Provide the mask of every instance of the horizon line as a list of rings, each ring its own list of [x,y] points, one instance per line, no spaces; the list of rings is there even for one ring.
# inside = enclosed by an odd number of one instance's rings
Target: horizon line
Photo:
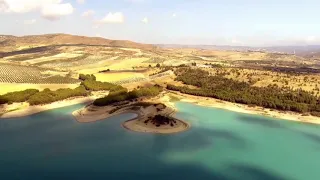
[[[163,45],[176,46],[203,46],[228,47],[247,48],[263,48],[282,47],[305,47],[316,46],[320,46],[320,44],[306,45],[307,44],[297,45],[271,45],[265,46],[245,45],[234,45],[226,44],[222,45],[212,44],[200,44],[202,43],[197,44],[193,44],[173,43],[146,43],[144,42],[127,39],[109,39],[104,37],[94,36],[89,36],[76,34],[62,33],[47,33],[45,34],[34,34],[20,35],[4,34],[0,34],[0,37],[3,36],[25,37],[28,36],[35,36],[54,35],[65,35],[78,36],[92,38],[99,38],[108,40],[123,41],[129,41],[142,44],[159,46]]]

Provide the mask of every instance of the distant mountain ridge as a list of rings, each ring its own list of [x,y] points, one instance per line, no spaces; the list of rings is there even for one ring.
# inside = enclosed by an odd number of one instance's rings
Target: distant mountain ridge
[[[74,44],[97,45],[103,45],[113,47],[125,47],[130,48],[149,49],[154,48],[154,46],[149,44],[145,44],[124,40],[114,40],[106,39],[98,37],[90,37],[74,35],[66,34],[45,34],[43,35],[36,35],[20,36],[4,35],[0,35],[0,47],[7,48],[11,46],[21,46],[44,45],[53,45]]]
[[[241,51],[261,51],[273,53],[283,53],[300,55],[305,56],[310,56],[318,54],[320,54],[320,45],[316,45],[298,46],[278,46],[260,47],[240,46],[230,46],[226,45],[222,46],[216,45],[190,45],[170,44],[154,44],[155,46],[165,48],[192,48],[210,50],[220,50]]]
[[[0,35],[0,51],[5,52],[14,50],[21,46],[39,46],[62,45],[68,45],[72,44],[77,45],[97,45],[113,47],[135,48],[140,49],[156,49],[157,47],[162,48],[190,48],[210,50],[216,50],[239,51],[260,51],[272,53],[280,53],[295,54],[300,56],[309,57],[313,57],[320,56],[320,45],[296,46],[282,46],[260,47],[241,46],[215,45],[191,45],[169,44],[146,44],[125,40],[112,40],[99,37],[90,37],[75,35],[57,33],[57,34],[30,35],[24,36]]]

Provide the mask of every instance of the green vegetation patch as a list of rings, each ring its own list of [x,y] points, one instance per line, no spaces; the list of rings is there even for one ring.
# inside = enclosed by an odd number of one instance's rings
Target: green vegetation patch
[[[173,118],[168,116],[164,116],[159,114],[157,115],[156,115],[153,117],[145,121],[145,123],[148,123],[149,121],[154,124],[157,126],[155,127],[159,127],[163,125],[169,125],[169,123],[171,127],[172,127],[177,124],[177,121]]]
[[[81,96],[85,96],[89,95],[89,92],[87,92],[84,86],[80,86],[74,89],[67,88],[61,89],[55,90],[57,91],[52,91],[49,89],[48,88],[31,96],[28,100],[29,104],[31,105],[35,105],[51,103],[57,101],[66,99],[72,97]]]
[[[88,90],[87,92],[84,86],[79,86],[78,88],[72,89],[69,88],[59,89],[55,91],[51,91],[51,90],[47,88],[40,92],[39,90],[35,89],[28,89],[23,91],[11,92],[4,95],[0,96],[0,104],[4,104],[8,103],[8,104],[16,102],[29,102],[30,105],[34,105],[45,104],[77,96],[85,96],[89,95],[89,94]]]
[[[143,87],[139,89],[135,89],[135,90],[129,92],[125,89],[113,92],[110,92],[106,97],[97,99],[93,102],[94,105],[99,106],[104,106],[109,105],[113,103],[120,102],[122,101],[135,99],[141,97],[148,97],[157,96],[162,90],[162,88],[161,87],[156,85],[157,86],[147,87]]]
[[[87,90],[96,91],[108,90],[109,91],[119,91],[125,89],[122,86],[113,84],[114,83],[103,82],[91,80],[86,80],[82,82],[81,85],[83,85]]]
[[[10,104],[14,102],[23,102],[27,101],[30,97],[37,93],[39,93],[39,90],[35,89],[26,89],[28,90],[13,92],[11,92],[4,95],[0,96],[0,104],[6,104],[6,103]]]
[[[96,91],[107,90],[113,92],[113,91],[117,91],[126,90],[122,86],[107,82],[104,82],[96,81],[96,77],[93,75],[88,75],[90,74],[84,75],[85,74],[80,74],[79,76],[79,80],[83,81],[81,83],[87,90]]]
[[[320,108],[320,99],[305,91],[301,90],[285,90],[278,87],[269,85],[268,87],[255,87],[245,82],[240,82],[220,76],[210,76],[208,72],[200,69],[182,68],[176,69],[177,81],[181,81],[185,84],[195,86],[199,89],[191,89],[186,86],[177,86],[170,84],[166,86],[170,90],[180,91],[182,93],[194,95],[198,96],[211,97],[231,102],[244,104],[261,106],[262,107],[288,111],[293,111],[301,113],[309,112],[313,115],[319,116]]]
[[[51,103],[57,101],[66,99],[71,97],[82,96],[88,96],[92,90],[93,91],[106,90],[110,91],[107,100],[103,99],[103,103],[109,103],[122,101],[133,97],[147,96],[150,95],[157,94],[153,88],[146,89],[142,88],[138,90],[131,91],[129,94],[127,91],[127,89],[119,85],[116,85],[111,83],[95,81],[96,77],[93,75],[80,75],[79,79],[83,81],[80,86],[74,89],[66,88],[53,91],[47,88],[40,92],[39,90],[35,89],[27,89],[27,90],[8,93],[0,96],[0,104],[3,104],[17,102],[23,102],[27,101],[31,105],[35,105]]]

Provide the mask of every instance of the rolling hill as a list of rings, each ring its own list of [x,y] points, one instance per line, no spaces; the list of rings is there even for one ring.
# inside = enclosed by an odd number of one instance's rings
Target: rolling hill
[[[113,47],[123,47],[130,48],[147,49],[151,49],[155,47],[153,45],[137,43],[135,42],[124,40],[114,40],[106,39],[98,37],[91,37],[81,36],[66,34],[45,34],[43,35],[35,35],[23,36],[17,37],[19,36],[5,35],[0,35],[0,51],[5,52],[16,50],[27,49],[33,47],[45,46],[56,45],[95,45]]]

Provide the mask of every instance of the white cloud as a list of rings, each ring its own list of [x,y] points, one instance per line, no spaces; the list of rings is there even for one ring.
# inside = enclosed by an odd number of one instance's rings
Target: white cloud
[[[62,0],[0,0],[0,12],[9,13],[21,13],[36,12],[40,12],[42,16],[50,20],[54,20],[58,19],[62,16],[65,16],[73,13],[73,8],[71,4],[69,3],[62,3]]]
[[[41,9],[45,4],[59,4],[63,1],[61,0],[0,0],[0,9],[2,12],[15,13],[24,13],[33,11]]]
[[[236,44],[241,43],[236,39],[231,39],[231,43],[234,44]]]
[[[109,13],[102,19],[97,22],[100,23],[123,23],[124,21],[124,16],[122,12],[118,12],[112,13],[111,12]]]
[[[67,4],[48,4],[44,6],[43,7],[41,11],[43,17],[49,20],[56,20],[63,16],[69,15],[73,13],[74,9],[70,3],[65,3]]]
[[[314,36],[308,36],[306,39],[307,42],[312,42],[317,40],[318,39]]]
[[[176,17],[176,16],[175,12],[173,15],[172,13],[172,17]]]
[[[36,23],[36,19],[29,19],[31,20],[26,20],[25,19],[24,24],[28,25],[35,24]]]
[[[102,37],[100,33],[96,33],[96,35],[94,36],[98,37]]]
[[[146,24],[150,21],[147,19],[149,18],[145,17],[140,21]]]
[[[78,0],[76,1],[80,4],[84,4],[85,2],[85,0]]]
[[[96,12],[92,10],[88,10],[88,11],[83,12],[82,17],[92,17],[95,13]]]

